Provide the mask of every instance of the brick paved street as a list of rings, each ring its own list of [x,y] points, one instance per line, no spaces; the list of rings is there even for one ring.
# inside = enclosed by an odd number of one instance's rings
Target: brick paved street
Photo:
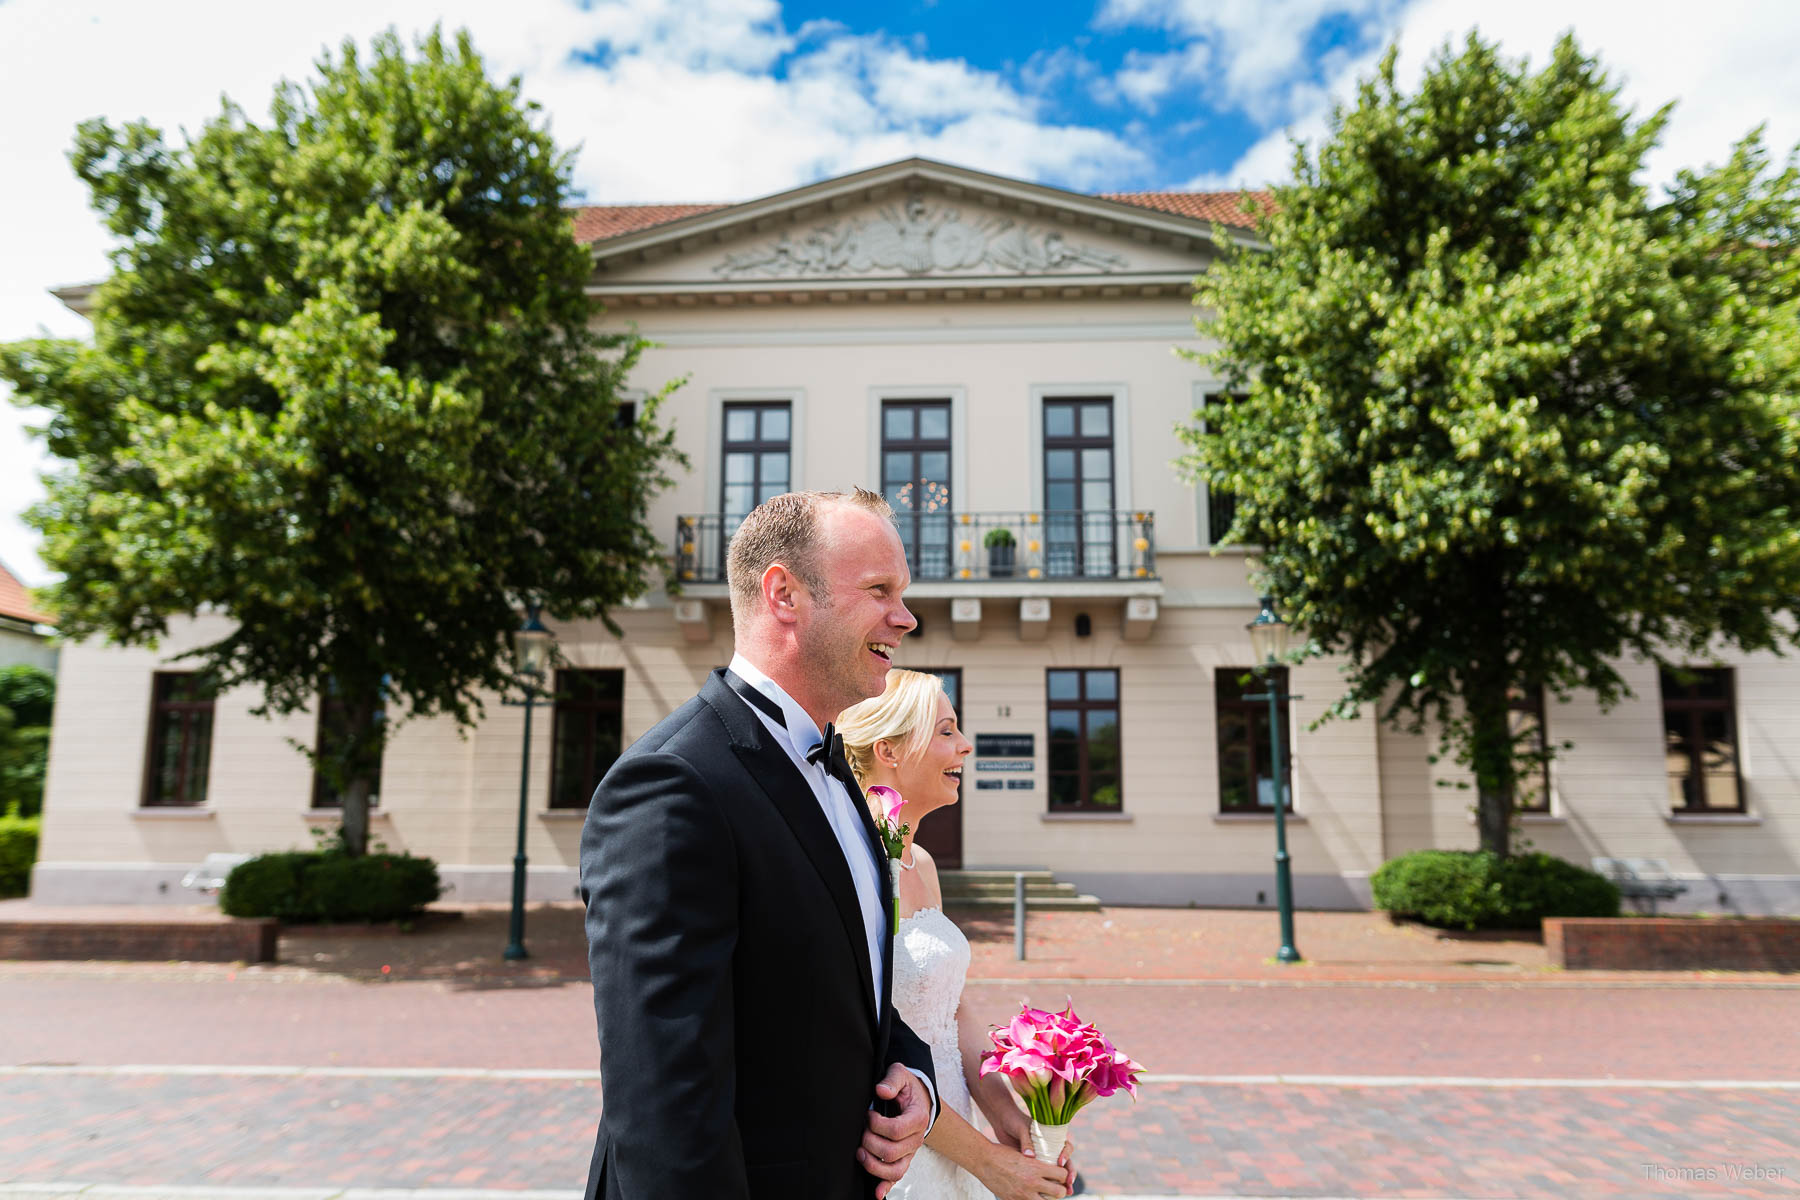
[[[1090,1191],[1105,1194],[1295,1195],[1424,1197],[1763,1196],[1800,1193],[1800,1162],[1792,1131],[1800,1125],[1800,1094],[1742,1089],[1640,1091],[1538,1088],[1222,1085],[1148,1084],[1138,1105],[1112,1101],[1084,1112],[1076,1131]],[[597,1081],[525,1079],[32,1075],[0,1075],[0,1157],[8,1180],[78,1180],[141,1185],[309,1185],[472,1188],[567,1188],[581,1179],[600,1098]],[[1703,1186],[1653,1175],[1657,1168],[1727,1168],[1740,1163],[1786,1173],[1783,1180]]]
[[[1110,1196],[1507,1197],[1800,1196],[1800,980],[1778,976],[1574,977],[1529,962],[1532,942],[1451,943],[1362,914],[1302,914],[1318,964],[1298,971],[1266,970],[1259,957],[1268,914],[1117,911],[1037,924],[1033,960],[1013,965],[996,927],[973,922],[978,958],[967,1001],[989,1020],[1003,1020],[1021,999],[1059,1007],[1070,996],[1153,1073],[1140,1102],[1107,1101],[1083,1113],[1076,1134],[1089,1193]],[[422,1189],[441,1200],[529,1189],[564,1195],[582,1180],[599,1103],[591,1003],[565,913],[534,913],[532,962],[509,973],[496,961],[490,914],[480,912],[413,937],[299,933],[283,938],[284,965],[259,968],[177,964],[0,963],[0,1199],[59,1195],[21,1187],[59,1183],[140,1186],[136,1200],[197,1194],[184,1188]],[[323,1200],[329,1193],[281,1193],[288,1200]]]

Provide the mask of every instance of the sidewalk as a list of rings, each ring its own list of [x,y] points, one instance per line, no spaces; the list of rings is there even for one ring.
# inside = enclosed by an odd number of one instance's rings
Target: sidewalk
[[[1093,912],[1045,912],[1028,914],[1027,959],[1016,962],[1010,911],[952,910],[951,914],[972,943],[971,981],[1021,979],[1260,982],[1272,984],[1495,983],[1583,986],[1599,984],[1740,985],[1800,988],[1800,973],[1696,971],[1682,972],[1563,971],[1550,965],[1539,936],[1514,932],[1457,934],[1392,922],[1382,913],[1327,911],[1296,914],[1296,943],[1306,961],[1285,966],[1272,959],[1279,944],[1277,916],[1272,910],[1114,908]],[[410,933],[387,927],[294,927],[282,930],[276,965],[248,967],[194,963],[183,972],[322,973],[356,979],[452,980],[485,984],[587,982],[588,972],[581,907],[569,902],[529,906],[525,926],[530,959],[512,964],[500,957],[507,938],[508,908],[500,904],[438,906]],[[156,972],[159,964],[107,964],[112,970]]]
[[[1748,986],[1800,988],[1800,973],[1707,971],[1565,971],[1550,965],[1539,935],[1511,931],[1459,933],[1392,921],[1383,913],[1332,911],[1298,912],[1295,942],[1305,961],[1284,966],[1273,959],[1279,944],[1278,919],[1273,910],[1114,908],[1093,912],[1032,912],[1027,917],[1027,960],[1015,961],[1011,912],[991,909],[950,910],[973,946],[970,980],[1238,981],[1280,985],[1470,984]],[[182,972],[320,973],[354,979],[437,980],[494,985],[587,982],[588,972],[582,910],[575,902],[530,905],[526,922],[527,961],[504,961],[509,911],[505,904],[436,905],[406,932],[392,926],[305,926],[282,929],[276,965],[184,964]],[[93,965],[111,971],[152,975],[167,970],[167,964],[118,962]],[[80,969],[80,964],[13,962],[8,971]],[[88,910],[100,921],[112,910]]]

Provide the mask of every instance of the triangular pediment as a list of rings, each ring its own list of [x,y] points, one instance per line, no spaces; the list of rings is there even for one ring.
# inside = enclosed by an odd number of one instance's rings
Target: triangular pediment
[[[1211,223],[914,158],[595,242],[592,292],[615,299],[712,294],[968,289],[1141,289],[1183,285],[1208,265],[1217,250]]]

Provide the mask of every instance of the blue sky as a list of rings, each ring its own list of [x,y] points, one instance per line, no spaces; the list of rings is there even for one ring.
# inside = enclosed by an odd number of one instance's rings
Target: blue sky
[[[470,29],[495,74],[518,75],[564,145],[581,145],[576,181],[592,202],[739,201],[915,154],[1081,191],[1259,187],[1289,170],[1289,138],[1319,139],[1332,103],[1348,98],[1388,44],[1399,46],[1402,83],[1415,79],[1430,52],[1476,27],[1510,54],[1542,62],[1557,35],[1568,28],[1615,72],[1640,112],[1674,99],[1680,106],[1647,170],[1653,181],[1722,157],[1731,141],[1761,122],[1781,150],[1800,140],[1800,6],[1789,0],[1712,0],[1701,10],[1677,0],[1042,0],[1030,3],[903,0],[885,4],[789,0],[308,0],[305,4],[247,5],[241,0],[0,0],[0,314],[0,343],[40,332],[82,338],[88,328],[46,290],[104,275],[106,240],[64,158],[76,123],[89,117],[146,118],[172,132],[200,125],[227,95],[261,118],[277,80],[308,78],[320,49],[392,26],[411,36],[436,23]],[[36,476],[51,465],[23,428],[39,418],[0,401],[0,559],[33,584],[48,578],[18,513],[42,494]]]

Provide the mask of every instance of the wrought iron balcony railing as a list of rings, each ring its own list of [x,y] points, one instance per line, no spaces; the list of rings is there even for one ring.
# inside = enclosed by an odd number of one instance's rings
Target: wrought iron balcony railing
[[[1082,510],[1008,513],[900,513],[896,515],[914,581],[981,582],[1132,580],[1156,580],[1154,513],[1140,510]],[[678,516],[674,560],[678,580],[683,583],[719,583],[725,581],[726,543],[742,517],[715,513]]]

